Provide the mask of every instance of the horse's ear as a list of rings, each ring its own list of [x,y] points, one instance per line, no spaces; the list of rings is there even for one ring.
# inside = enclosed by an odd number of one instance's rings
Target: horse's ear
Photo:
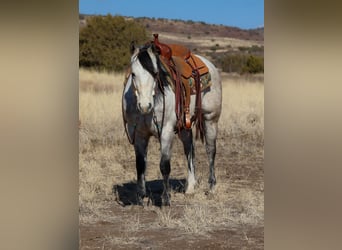
[[[130,51],[132,55],[135,51],[136,50],[135,41],[131,41],[130,47]]]

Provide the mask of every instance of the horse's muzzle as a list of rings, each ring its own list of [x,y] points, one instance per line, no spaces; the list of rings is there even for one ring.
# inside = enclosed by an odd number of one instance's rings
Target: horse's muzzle
[[[144,114],[149,114],[152,110],[152,105],[153,104],[149,103],[146,105],[141,105],[140,101],[138,104],[138,108],[141,113]]]

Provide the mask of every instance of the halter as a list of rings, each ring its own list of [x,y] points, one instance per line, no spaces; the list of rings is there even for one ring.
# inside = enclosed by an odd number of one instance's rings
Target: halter
[[[161,93],[163,98],[163,108],[162,115],[161,126],[158,125],[157,118],[155,114],[154,109],[152,111],[152,119],[157,131],[158,137],[159,142],[161,142],[161,134],[163,127],[165,115],[165,90],[162,81],[161,82],[159,71],[152,73],[153,80],[157,82],[157,86]],[[129,134],[127,130],[127,121],[123,118],[125,131],[127,137],[129,141],[132,146],[135,142],[135,135],[136,127],[138,122],[139,116],[136,116],[136,122],[134,125],[134,129],[133,138],[130,138]],[[130,65],[126,71],[126,75],[124,83],[124,90],[125,92],[125,87],[128,81],[130,75],[131,77],[134,82],[131,68]],[[133,92],[137,97],[135,84],[133,83],[132,87]],[[123,106],[122,108],[122,113],[124,113]]]

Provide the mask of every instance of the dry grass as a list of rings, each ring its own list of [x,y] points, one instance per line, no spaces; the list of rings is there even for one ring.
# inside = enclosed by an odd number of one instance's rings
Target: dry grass
[[[178,206],[163,210],[157,210],[156,227],[160,227],[171,228],[183,231],[185,233],[205,235],[208,232],[222,228],[232,228],[263,225],[264,215],[264,198],[263,193],[259,190],[252,190],[248,188],[233,192],[229,184],[220,184],[220,186],[212,198],[208,198],[203,191],[204,187],[201,187],[196,190],[194,195],[190,198],[180,196],[176,198],[177,203],[183,204],[180,209]]]
[[[80,139],[80,150],[86,149],[90,146],[95,144],[106,146],[112,146],[118,143],[118,139],[124,139],[124,134],[121,115],[121,96],[123,85],[124,74],[111,74],[85,71],[81,69],[80,75],[79,113],[81,122]],[[264,87],[263,82],[256,81],[252,83],[244,78],[238,79],[223,77],[223,100],[222,115],[220,119],[220,130],[221,136],[235,136],[239,138],[247,136],[250,136],[252,140],[260,146],[263,142],[264,116]],[[241,148],[236,149],[241,151]]]
[[[117,235],[109,234],[104,236],[103,239],[102,248],[105,249],[115,249],[116,246],[121,245],[138,245],[140,240],[142,240],[142,237],[139,237],[138,234],[140,227],[140,220],[138,215],[134,215],[132,219],[131,217],[126,223],[119,225],[121,234]]]
[[[123,221],[119,215],[108,212],[108,208],[116,202],[112,191],[113,185],[135,182],[135,159],[132,147],[128,142],[124,133],[121,115],[121,96],[123,85],[124,74],[113,74],[93,72],[80,70],[79,114],[81,122],[79,134],[79,189],[80,223],[87,224],[102,221],[116,222],[121,219],[122,227],[122,235],[107,235],[103,241],[106,246],[124,242],[137,241],[137,236],[133,233],[138,231],[145,226],[138,216]],[[222,176],[228,174],[233,178],[236,173],[223,168],[217,170],[218,184],[214,197],[205,194],[207,186],[206,180],[208,169],[203,163],[197,164],[198,168],[197,174],[199,182],[195,194],[189,197],[175,191],[172,196],[173,205],[168,209],[161,209],[154,207],[146,208],[154,215],[154,221],[149,226],[156,228],[168,228],[180,230],[185,233],[202,234],[223,227],[233,227],[248,225],[263,225],[263,212],[264,208],[263,183],[259,183],[254,186],[245,185],[240,181],[228,180]],[[245,79],[224,77],[223,82],[223,105],[218,142],[218,148],[225,149],[224,155],[232,155],[239,164],[252,165],[245,156],[250,154],[263,158],[264,128],[264,84],[258,81],[252,82]],[[147,180],[161,179],[159,168],[159,147],[156,140],[152,139],[149,146],[148,159]],[[173,170],[171,174],[177,178],[186,178],[186,164],[185,157],[173,157],[171,162]],[[183,150],[177,139],[173,151],[174,155],[183,155]],[[204,147],[198,143],[197,156],[204,152]],[[248,173],[244,181],[249,181]]]
[[[230,141],[224,140],[223,145],[228,151],[233,152],[256,153],[255,151],[263,150],[264,122],[264,86],[262,82],[256,82],[252,83],[243,79],[238,80],[224,79],[223,77],[223,99],[222,114],[219,123],[221,136],[230,138]]]
[[[80,91],[87,91],[95,93],[102,92],[117,92],[121,90],[122,89],[117,87],[122,86],[124,75],[122,74],[118,74],[102,72],[92,71],[86,70],[81,68],[79,71]]]

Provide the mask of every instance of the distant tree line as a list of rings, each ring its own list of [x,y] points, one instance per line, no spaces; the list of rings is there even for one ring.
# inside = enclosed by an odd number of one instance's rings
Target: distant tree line
[[[237,53],[230,53],[225,55],[220,58],[216,59],[216,64],[220,69],[221,67],[222,71],[231,73],[234,72],[242,74],[248,73],[252,74],[259,73],[263,73],[264,71],[264,60],[263,56],[249,55]]]
[[[214,58],[214,62],[218,67],[222,69],[222,71],[231,73],[233,72],[242,74],[249,73],[249,74],[262,73],[264,72],[264,46],[259,46],[254,45],[250,47],[239,46],[237,51],[230,48],[228,52],[217,54],[219,53],[211,53],[211,57]]]
[[[79,66],[81,67],[99,70],[116,71],[122,71],[128,66],[130,58],[130,45],[131,41],[135,41],[140,45],[148,40],[147,32],[143,26],[133,20],[126,20],[120,16],[114,16],[108,15],[106,16],[94,16],[87,19],[87,25],[80,29],[79,40]]]

